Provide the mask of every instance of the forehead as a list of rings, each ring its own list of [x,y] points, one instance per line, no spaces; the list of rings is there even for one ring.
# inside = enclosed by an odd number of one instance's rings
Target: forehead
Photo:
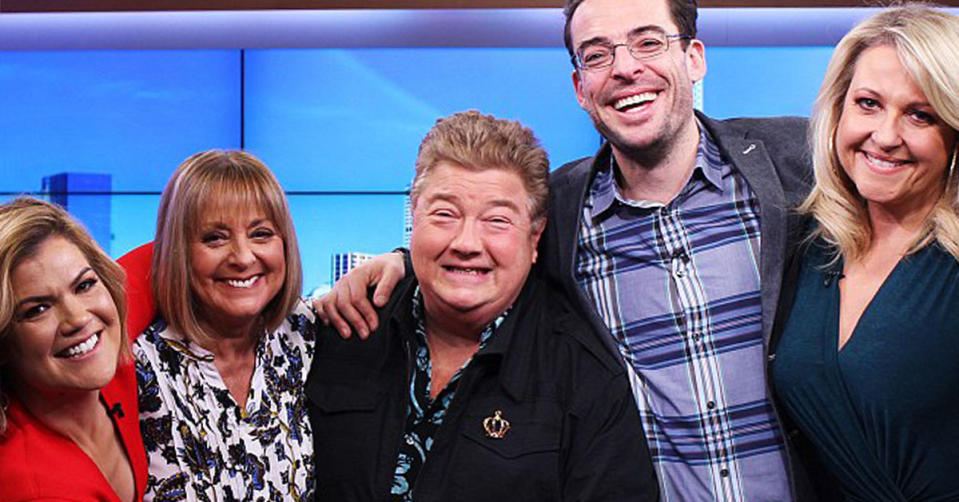
[[[12,280],[17,297],[33,296],[32,291],[43,289],[56,282],[70,283],[80,271],[89,266],[88,260],[77,246],[65,238],[58,236],[52,236],[43,241],[37,248],[34,254],[25,259],[17,265],[12,274]]]
[[[862,87],[887,95],[892,98],[898,97],[905,100],[926,102],[927,100],[923,93],[901,61],[897,50],[892,45],[881,45],[865,49],[858,57],[849,90],[855,90]]]
[[[429,171],[422,181],[423,185],[420,198],[428,202],[435,200],[450,200],[487,205],[511,203],[524,210],[528,193],[519,174],[515,171],[503,168],[490,168],[479,170],[466,168],[447,162],[440,162]]]
[[[666,33],[673,34],[679,31],[669,12],[668,0],[585,0],[575,12],[570,24],[570,34],[574,48],[583,41],[595,38],[623,39],[633,30],[644,27],[661,27]]]

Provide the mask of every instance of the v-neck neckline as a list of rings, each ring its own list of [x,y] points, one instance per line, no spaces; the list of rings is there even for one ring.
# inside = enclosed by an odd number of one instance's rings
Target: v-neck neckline
[[[828,348],[838,357],[845,353],[853,341],[861,337],[860,330],[864,320],[876,309],[875,305],[888,290],[893,282],[898,282],[904,262],[909,259],[911,255],[905,255],[900,257],[896,263],[880,284],[861,312],[853,327],[849,337],[841,347],[839,343],[841,335],[840,330],[842,295],[838,279],[831,287],[834,297],[832,310],[835,317],[829,325],[835,329]],[[840,258],[834,267],[840,271],[844,270],[844,261]],[[848,280],[841,275],[839,280]]]

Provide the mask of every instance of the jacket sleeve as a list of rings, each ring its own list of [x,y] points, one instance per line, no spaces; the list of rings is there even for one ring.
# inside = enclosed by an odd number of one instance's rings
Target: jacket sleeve
[[[573,413],[568,446],[566,453],[563,499],[567,501],[616,501],[653,502],[659,500],[659,489],[636,404],[624,374],[620,373],[603,385],[595,387],[596,391],[582,413]]]

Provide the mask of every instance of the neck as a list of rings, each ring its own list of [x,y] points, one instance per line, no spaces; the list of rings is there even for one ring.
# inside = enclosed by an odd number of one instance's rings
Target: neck
[[[49,428],[69,439],[86,451],[90,451],[93,446],[111,438],[114,433],[112,423],[99,399],[99,390],[81,391],[66,393],[54,393],[36,392],[32,389],[29,393],[17,394],[17,398],[30,413]]]
[[[699,140],[699,133],[696,121],[691,118],[677,135],[668,143],[660,147],[641,150],[622,150],[613,145],[612,152],[617,164],[616,180],[621,194],[628,199],[652,201],[666,204],[674,198],[687,182],[694,168]]]
[[[201,321],[201,325],[207,335],[201,339],[190,338],[204,348],[210,351],[217,357],[237,357],[248,356],[256,346],[261,329],[259,319],[253,321],[242,325],[221,326],[215,329],[212,322]]]
[[[435,340],[446,346],[462,347],[477,346],[482,331],[491,320],[486,320],[485,322],[473,321],[456,316],[447,316],[454,319],[449,319],[443,316],[432,315],[428,310],[425,314],[427,339],[431,342]]]
[[[906,209],[893,207],[872,203],[867,203],[867,210],[872,232],[872,242],[869,249],[886,248],[900,248],[904,254],[915,242],[919,237],[934,207],[934,203],[927,204],[923,207],[915,207]]]

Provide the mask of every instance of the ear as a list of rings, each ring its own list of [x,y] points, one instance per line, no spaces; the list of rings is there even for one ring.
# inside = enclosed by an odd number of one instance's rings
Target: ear
[[[538,256],[538,244],[546,225],[546,217],[544,216],[534,223],[531,230],[530,244],[532,248],[532,255],[531,263],[536,263]]]
[[[582,80],[582,74],[578,69],[574,69],[571,76],[577,101],[580,107],[586,109],[586,103],[588,99],[585,94],[584,84]]]
[[[692,82],[696,82],[700,81],[704,78],[707,69],[705,57],[705,48],[703,43],[697,39],[691,39],[685,52],[686,56],[685,60],[688,74]]]

